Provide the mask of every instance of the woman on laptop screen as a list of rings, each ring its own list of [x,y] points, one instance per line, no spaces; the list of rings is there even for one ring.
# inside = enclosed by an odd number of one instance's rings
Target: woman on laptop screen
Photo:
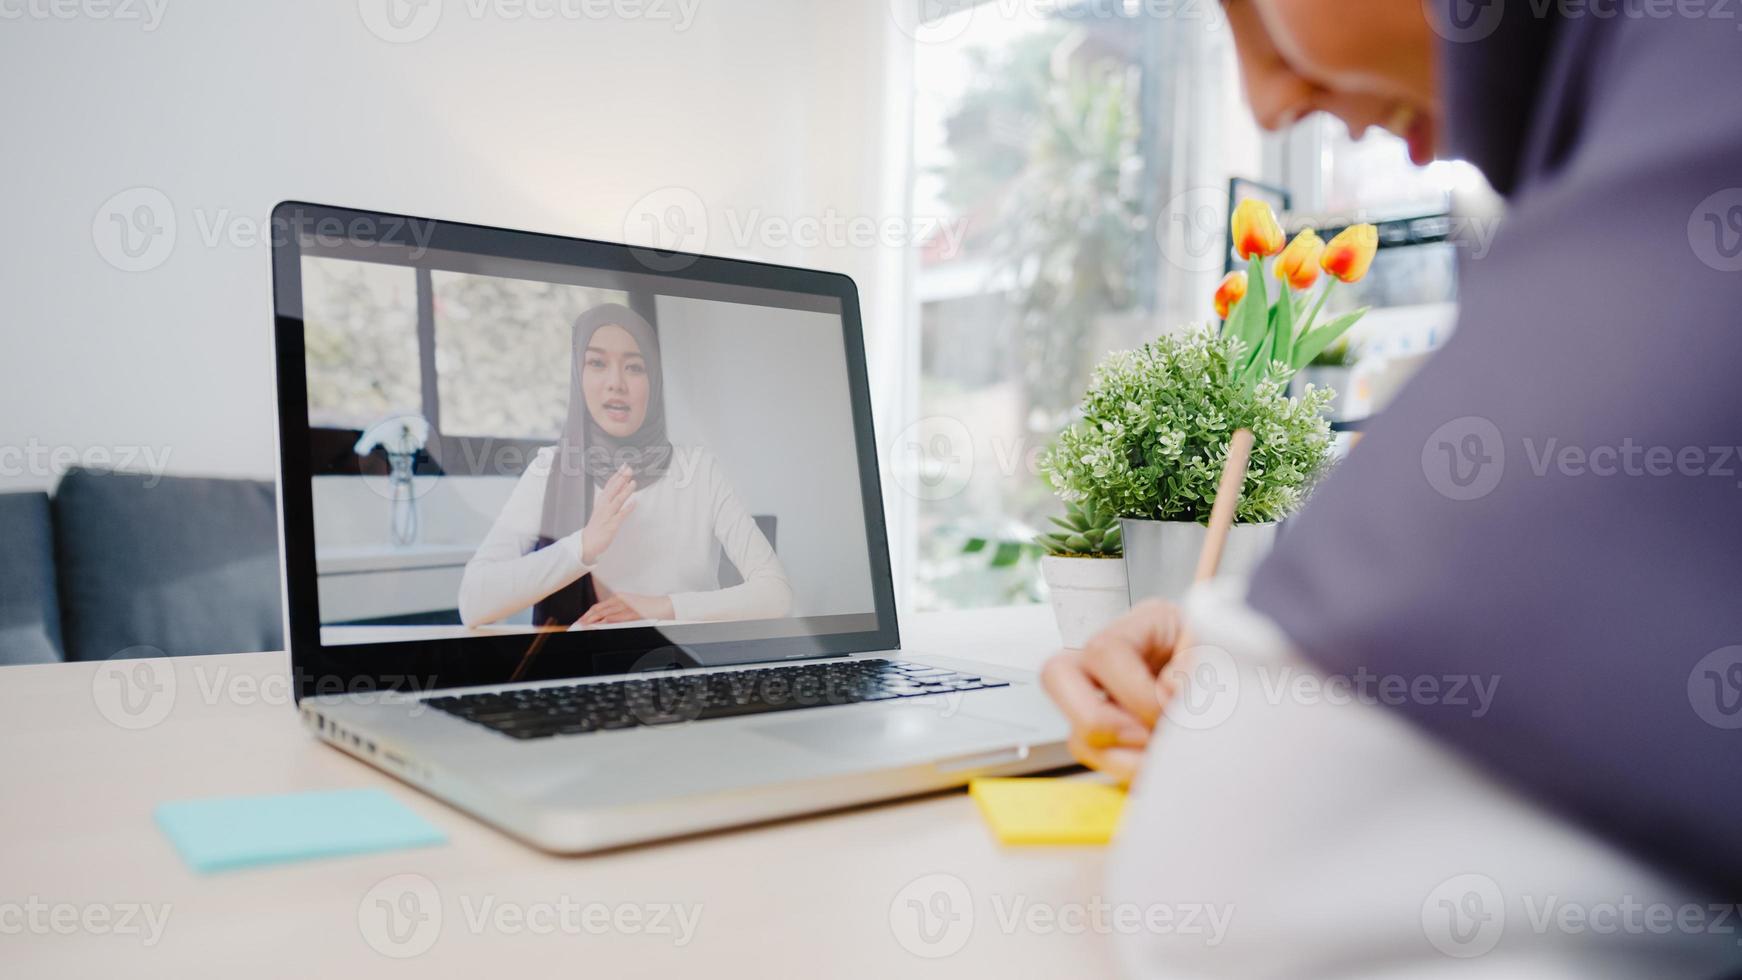
[[[583,314],[574,322],[568,412],[558,444],[538,451],[465,570],[458,599],[462,621],[469,626],[495,622],[531,607],[535,625],[582,626],[644,620],[694,621],[775,618],[788,614],[792,590],[773,547],[727,483],[713,455],[698,447],[675,448],[667,435],[658,334],[644,318],[626,306],[606,303]],[[722,552],[738,570],[743,583],[721,588],[719,573]]]

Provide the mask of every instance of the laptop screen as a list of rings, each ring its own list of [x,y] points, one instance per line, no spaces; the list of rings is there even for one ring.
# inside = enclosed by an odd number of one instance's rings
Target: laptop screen
[[[673,644],[872,632],[878,625],[871,536],[867,532],[848,343],[840,297],[685,276],[683,256],[655,255],[638,271],[448,249],[309,238],[297,251],[307,392],[308,458],[320,643],[324,647],[655,627]]]

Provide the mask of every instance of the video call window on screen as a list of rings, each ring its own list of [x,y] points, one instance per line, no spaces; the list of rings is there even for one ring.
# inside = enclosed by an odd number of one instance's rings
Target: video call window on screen
[[[320,619],[323,644],[350,644],[523,632],[655,625],[680,638],[785,636],[864,629],[876,621],[843,328],[837,299],[427,250],[416,258],[377,248],[370,256],[304,254],[301,265]]]

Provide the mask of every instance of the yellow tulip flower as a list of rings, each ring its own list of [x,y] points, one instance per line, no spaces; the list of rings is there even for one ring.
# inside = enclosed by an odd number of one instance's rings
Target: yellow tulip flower
[[[1248,290],[1248,274],[1244,271],[1234,271],[1229,273],[1221,280],[1214,294],[1214,302],[1218,317],[1225,320],[1233,306],[1243,299]]]
[[[1231,224],[1235,252],[1243,259],[1249,259],[1255,256],[1269,257],[1279,252],[1284,247],[1284,234],[1268,204],[1258,199],[1246,199],[1239,202],[1232,217]]]
[[[1275,275],[1296,290],[1306,290],[1316,282],[1320,273],[1319,260],[1326,247],[1314,230],[1308,229],[1301,232],[1283,249],[1274,266]]]
[[[1338,234],[1326,245],[1320,261],[1321,267],[1332,276],[1345,283],[1353,283],[1364,277],[1372,263],[1378,244],[1376,227],[1371,224],[1357,224],[1347,228]]]

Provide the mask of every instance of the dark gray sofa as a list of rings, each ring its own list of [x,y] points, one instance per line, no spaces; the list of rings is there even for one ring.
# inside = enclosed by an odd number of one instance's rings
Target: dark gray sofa
[[[0,664],[239,652],[283,649],[274,488],[258,481],[173,477],[76,469],[67,472],[53,492],[0,493],[0,639]]]

